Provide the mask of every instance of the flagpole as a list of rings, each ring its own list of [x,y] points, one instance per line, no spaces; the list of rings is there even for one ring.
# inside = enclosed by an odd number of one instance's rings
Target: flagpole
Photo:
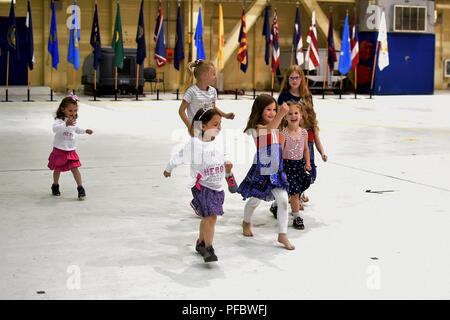
[[[357,64],[355,67],[355,99],[357,99]]]
[[[374,57],[374,61],[373,65],[371,81],[370,92],[370,99],[372,98],[372,94],[373,88],[374,80],[376,65],[376,60],[378,52],[379,46],[379,42],[377,39],[376,44],[376,48]]]
[[[51,74],[50,89],[50,101],[54,102],[53,101],[53,66],[51,66]]]
[[[96,101],[97,93],[97,88],[96,84],[97,80],[97,71],[98,70],[94,69],[94,101]]]
[[[118,73],[117,66],[115,66],[115,101],[117,101],[117,81]]]
[[[8,97],[9,80],[9,69],[10,53],[8,49],[7,54],[7,66],[6,83],[6,90],[5,94],[6,98],[5,102],[9,102]]]
[[[75,87],[76,75],[76,70],[74,65],[73,72],[73,87],[72,91],[75,96],[76,93]]]
[[[136,64],[136,101],[140,100],[138,99],[139,91],[138,92],[139,84],[139,69],[140,65],[138,64]]]

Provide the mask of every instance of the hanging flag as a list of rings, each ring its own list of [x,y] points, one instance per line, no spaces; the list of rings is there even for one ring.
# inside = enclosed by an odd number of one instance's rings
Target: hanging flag
[[[164,19],[161,0],[159,3],[158,14],[156,22],[154,35],[154,39],[156,43],[155,50],[155,56],[156,64],[159,68],[160,67],[164,66],[166,63],[166,50],[165,46],[164,23]]]
[[[180,3],[178,3],[177,13],[176,34],[176,40],[174,56],[174,67],[178,70],[180,70],[180,64],[183,59],[184,61],[184,49],[183,44],[184,46],[183,35],[183,25],[181,12]]]
[[[315,70],[320,64],[319,55],[319,51],[317,37],[317,33],[315,19],[315,11],[313,11],[312,14],[312,20],[308,35],[306,40],[309,45],[308,48],[306,60],[308,69],[311,70]]]
[[[223,10],[222,5],[223,4],[219,3],[219,16],[218,37],[218,71],[222,70],[224,67],[223,57],[224,41],[224,31]],[[239,38],[240,40],[240,35]]]
[[[27,59],[27,63],[30,70],[33,70],[34,64],[34,42],[33,33],[32,18],[30,0],[28,0],[27,3],[26,27],[26,39]]]
[[[270,41],[271,33],[269,19],[269,15],[270,7],[266,6],[264,10],[264,18],[262,34],[265,38],[265,61],[266,65],[269,65],[270,55],[270,45],[271,39]]]
[[[57,29],[56,14],[54,1],[52,1],[51,6],[52,13],[51,20],[49,36],[48,41],[48,51],[49,53],[52,57],[52,67],[56,70],[57,70],[59,62],[59,53],[58,44]]]
[[[352,32],[351,47],[351,51],[352,69],[355,69],[359,62],[359,51],[358,24],[358,19],[356,13],[355,13],[353,30]]]
[[[123,67],[124,54],[123,41],[122,29],[120,11],[120,6],[119,1],[117,1],[116,10],[116,14],[114,30],[112,38],[112,42],[111,46],[114,51],[115,55],[113,61],[113,66],[122,69]]]
[[[205,60],[206,58],[204,50],[203,41],[203,32],[202,21],[201,6],[199,9],[197,24],[196,27],[195,36],[194,34],[195,45],[197,49],[196,59],[199,60]]]
[[[340,73],[343,75],[347,74],[350,71],[352,63],[351,59],[350,38],[349,27],[348,18],[348,14],[346,14],[343,31],[341,49],[340,53],[339,66],[338,68]]]
[[[274,73],[278,69],[280,62],[280,54],[279,39],[279,35],[278,20],[276,11],[275,9],[274,14],[272,27],[271,34],[272,54],[272,72]]]
[[[18,37],[16,21],[14,7],[14,2],[15,1],[11,0],[11,4],[10,9],[8,23],[7,36],[8,52],[10,52],[10,58],[14,58],[13,57],[17,60],[19,60],[19,39]]]
[[[69,63],[73,64],[75,70],[78,70],[80,66],[79,50],[80,32],[80,26],[78,25],[79,19],[76,17],[79,13],[77,9],[77,4],[76,0],[74,0],[73,18],[71,27],[70,28],[69,42],[68,53],[68,58],[67,58]]]
[[[242,10],[241,21],[241,26],[238,40],[240,44],[239,46],[237,58],[240,64],[240,67],[241,71],[246,72],[248,67],[248,59],[247,40],[246,23],[245,10]]]
[[[301,28],[300,11],[298,6],[297,5],[296,12],[295,23],[293,37],[293,45],[294,59],[294,63],[301,66],[304,62],[303,45],[302,39]]]
[[[90,39],[90,43],[93,49],[93,68],[96,70],[98,66],[101,59],[102,54],[101,53],[101,43],[100,30],[98,16],[97,4],[95,4],[95,8],[94,13],[92,27]]]
[[[380,43],[379,47],[378,66],[381,72],[385,67],[389,66],[389,54],[388,50],[387,31],[386,24],[385,13],[383,10],[381,17],[380,26],[379,26],[377,42],[378,40]]]
[[[329,68],[330,72],[332,73],[334,69],[334,65],[337,60],[335,47],[334,40],[334,34],[333,17],[331,12],[330,14],[329,25],[327,41],[328,45],[328,50],[327,61]]]
[[[145,30],[144,24],[143,5],[143,0],[141,0],[141,3],[139,17],[136,36],[137,49],[136,54],[136,62],[137,64],[142,66],[143,63],[146,57],[146,51]]]

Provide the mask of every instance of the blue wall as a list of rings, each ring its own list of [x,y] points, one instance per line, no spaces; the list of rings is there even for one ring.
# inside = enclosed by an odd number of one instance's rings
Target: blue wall
[[[435,34],[401,33],[388,33],[389,62],[389,66],[382,71],[377,67],[375,75],[374,86],[374,93],[378,95],[403,94],[433,94],[434,86],[435,41]],[[359,35],[360,44],[365,40],[372,42],[374,48],[378,32],[360,32]],[[360,84],[358,81],[359,91],[365,93],[369,93],[370,84]],[[370,59],[360,61],[360,64],[372,68],[373,62],[373,54]]]

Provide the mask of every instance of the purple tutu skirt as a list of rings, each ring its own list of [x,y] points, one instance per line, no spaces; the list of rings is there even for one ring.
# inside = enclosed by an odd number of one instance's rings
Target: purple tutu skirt
[[[192,191],[193,199],[191,202],[191,207],[195,210],[196,214],[202,217],[207,217],[215,215],[223,215],[224,213],[223,209],[224,197],[224,191],[216,191],[203,186],[201,186],[199,191],[195,186],[190,190]]]
[[[55,171],[64,172],[81,166],[77,152],[75,150],[67,151],[59,149],[54,147],[48,159],[49,163],[48,164],[48,168]]]

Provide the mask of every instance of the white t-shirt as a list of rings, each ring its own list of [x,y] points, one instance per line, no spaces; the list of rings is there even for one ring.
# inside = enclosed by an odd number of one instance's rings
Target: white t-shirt
[[[53,146],[58,149],[68,151],[75,150],[76,148],[75,134],[82,134],[86,133],[86,130],[81,128],[77,126],[66,126],[65,120],[60,119],[56,119],[53,125],[53,131],[55,134]]]
[[[212,141],[205,142],[196,137],[191,138],[185,146],[180,150],[173,154],[166,168],[166,172],[170,172],[176,167],[182,164],[190,164],[192,181],[189,186],[191,188],[196,184],[197,178],[200,185],[216,191],[222,191],[225,174],[224,162],[229,160],[228,152],[226,150],[222,135],[219,135]]]
[[[201,90],[198,86],[194,84],[187,89],[185,93],[183,98],[189,105],[187,108],[187,114],[188,118],[191,123],[197,111],[201,108],[214,107],[217,99],[217,92],[215,88],[211,86],[209,86],[207,91]]]

